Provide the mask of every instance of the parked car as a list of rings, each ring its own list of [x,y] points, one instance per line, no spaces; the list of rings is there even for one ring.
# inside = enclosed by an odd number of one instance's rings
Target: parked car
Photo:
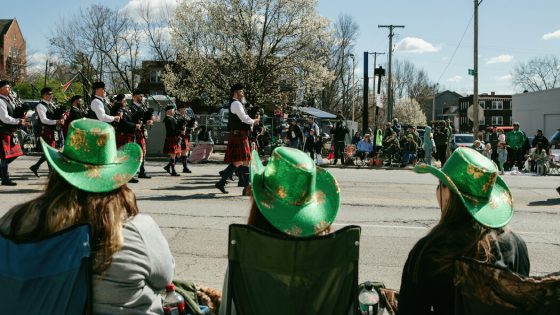
[[[452,134],[450,140],[450,148],[452,152],[459,147],[470,147],[472,146],[474,142],[474,138],[473,134]]]
[[[560,149],[560,128],[550,137],[549,141],[549,145],[551,149]]]

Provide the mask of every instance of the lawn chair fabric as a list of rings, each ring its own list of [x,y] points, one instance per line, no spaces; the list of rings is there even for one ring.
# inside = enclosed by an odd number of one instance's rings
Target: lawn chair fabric
[[[34,315],[39,314],[67,315],[84,314],[90,311],[91,275],[89,258],[91,254],[89,239],[89,227],[85,225],[80,225],[59,232],[45,239],[36,242],[22,243],[16,243],[0,235],[0,314]]]
[[[560,272],[540,277],[526,277],[512,272],[505,268],[483,263],[467,258],[463,258],[455,262],[455,270],[454,283],[456,287],[455,304],[455,315],[547,315],[560,314]]]
[[[360,228],[356,226],[349,226],[329,235],[304,238],[274,235],[258,230],[250,225],[230,225],[229,242],[228,292],[232,292],[221,305],[227,307],[226,314],[262,315],[291,314],[307,314],[335,315],[348,314],[351,309],[357,315],[357,303],[358,271]],[[237,312],[230,312],[234,306]]]

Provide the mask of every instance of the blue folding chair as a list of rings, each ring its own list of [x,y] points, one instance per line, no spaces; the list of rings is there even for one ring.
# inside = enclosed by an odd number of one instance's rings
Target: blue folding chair
[[[13,242],[4,236],[0,236],[0,314],[57,314],[92,314],[91,293],[91,265],[90,258],[91,252],[89,238],[89,225],[78,225],[59,232],[39,241],[20,243]]]

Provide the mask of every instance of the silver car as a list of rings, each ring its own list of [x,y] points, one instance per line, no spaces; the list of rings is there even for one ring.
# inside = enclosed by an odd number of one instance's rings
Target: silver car
[[[452,152],[459,147],[472,147],[472,146],[474,142],[474,138],[473,134],[452,134],[450,140],[450,148]]]

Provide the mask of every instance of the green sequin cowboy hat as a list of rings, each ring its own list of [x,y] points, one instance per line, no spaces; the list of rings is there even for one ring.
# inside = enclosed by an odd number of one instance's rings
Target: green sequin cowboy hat
[[[472,217],[482,225],[493,228],[498,228],[506,225],[511,219],[513,215],[513,200],[509,188],[500,176],[498,176],[498,170],[495,164],[490,160],[478,152],[470,148],[457,148],[440,170],[429,165],[423,164],[415,166],[415,171],[419,173],[430,173],[436,176],[442,183],[459,196],[462,202]]]
[[[340,196],[339,187],[334,177],[324,169],[317,167],[312,159],[300,150],[284,147],[279,147],[274,150],[266,166],[262,164],[257,152],[253,150],[251,162],[250,177],[255,202],[263,216],[277,229],[291,235],[303,237],[317,234],[328,228],[335,219],[340,205]]]
[[[114,128],[105,122],[85,118],[83,119],[75,120],[70,124],[62,151],[59,151],[48,145],[41,139],[42,148],[49,163],[57,173],[72,185],[82,190],[95,193],[107,192],[118,188],[128,182],[138,170],[143,157],[141,147],[135,143],[129,143],[122,146],[117,151]]]

